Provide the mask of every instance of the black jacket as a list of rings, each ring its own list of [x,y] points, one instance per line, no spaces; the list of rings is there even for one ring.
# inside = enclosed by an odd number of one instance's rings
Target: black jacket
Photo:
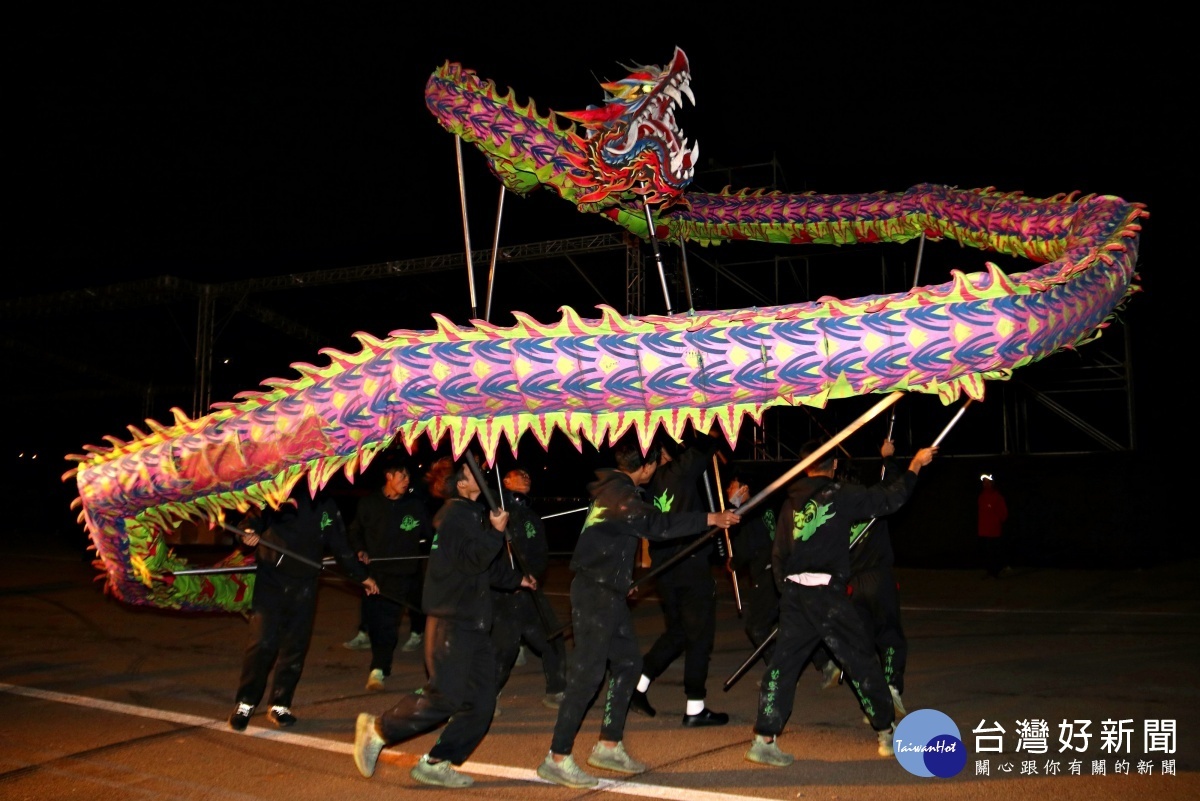
[[[866,519],[885,515],[898,510],[907,500],[916,484],[917,474],[907,470],[895,478],[870,487],[819,477],[805,476],[792,484],[779,514],[772,555],[772,566],[778,587],[785,588],[785,576],[807,572],[831,574],[834,581],[844,584],[850,577],[849,542],[853,525]]]
[[[704,528],[707,518],[706,512],[674,512],[667,514],[658,511],[628,474],[615,469],[596,470],[597,479],[588,485],[591,502],[569,566],[575,573],[624,594],[632,584],[632,573],[640,538],[659,541],[686,536]]]
[[[316,579],[321,570],[270,548],[269,543],[281,545],[287,550],[312,562],[320,564],[328,548],[339,564],[354,580],[361,582],[367,578],[366,569],[351,550],[347,540],[345,524],[336,503],[328,497],[319,497],[314,501],[305,490],[293,493],[294,503],[285,503],[277,510],[267,509],[250,524],[261,535],[256,554],[257,571],[289,577]]]
[[[423,611],[427,614],[452,623],[461,628],[485,632],[490,631],[493,617],[492,588],[512,590],[519,586],[522,575],[510,567],[507,561],[495,558],[503,546],[503,534],[492,527],[484,505],[460,497],[448,499],[434,517],[435,532],[422,597]]]
[[[647,485],[647,491],[658,511],[669,513],[714,511],[709,508],[700,482],[719,447],[719,443],[713,437],[703,437],[670,462],[659,466]],[[712,578],[711,566],[716,558],[715,543],[710,537],[705,544],[698,547],[684,559],[659,575],[659,581],[689,581],[693,578]],[[653,565],[658,566],[674,556],[695,540],[686,539],[650,543],[650,551]],[[702,519],[698,528],[688,533],[701,535],[708,530],[706,519]]]
[[[394,500],[389,498],[381,491],[377,491],[359,501],[355,516],[348,529],[348,538],[354,551],[365,551],[371,559],[390,557],[418,557],[428,553],[433,535],[433,526],[423,500],[413,490]],[[373,562],[367,566],[369,574],[378,579],[382,576],[415,574],[423,570],[424,562],[420,559],[411,558],[395,561]]]

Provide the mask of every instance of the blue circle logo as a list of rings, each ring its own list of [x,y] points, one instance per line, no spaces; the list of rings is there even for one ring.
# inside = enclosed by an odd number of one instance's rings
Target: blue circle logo
[[[954,776],[961,772],[966,763],[967,755],[958,727],[948,715],[932,709],[919,709],[909,713],[896,726],[893,739],[893,746],[896,759],[908,772],[917,776],[947,778]]]

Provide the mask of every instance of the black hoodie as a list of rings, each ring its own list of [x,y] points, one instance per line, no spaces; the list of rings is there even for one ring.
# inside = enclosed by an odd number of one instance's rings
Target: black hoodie
[[[916,484],[917,476],[909,469],[896,477],[869,487],[816,476],[806,476],[789,485],[788,496],[779,513],[772,555],[772,566],[777,584],[781,589],[786,587],[785,576],[806,572],[830,574],[836,582],[844,584],[850,577],[849,543],[853,524],[892,513],[904,505]]]
[[[614,469],[596,470],[597,479],[588,485],[591,502],[569,566],[575,573],[624,594],[632,584],[632,574],[640,537],[655,541],[687,536],[705,528],[708,514],[703,511],[660,513],[627,473]]]

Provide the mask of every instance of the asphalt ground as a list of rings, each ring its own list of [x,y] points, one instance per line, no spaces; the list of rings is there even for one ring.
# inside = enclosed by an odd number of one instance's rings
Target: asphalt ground
[[[544,783],[534,771],[548,750],[555,714],[540,703],[544,688],[537,657],[514,671],[489,734],[463,769],[477,782],[454,796],[533,801],[609,794],[703,801],[720,798],[823,799],[1194,799],[1200,796],[1200,599],[1199,564],[1193,561],[1140,570],[1022,570],[994,581],[977,571],[899,569],[904,620],[911,647],[904,700],[909,710],[938,710],[955,723],[967,753],[963,770],[945,778],[914,775],[896,759],[877,757],[875,739],[846,687],[822,690],[819,672],[809,669],[799,679],[796,708],[779,744],[798,758],[787,768],[764,767],[744,760],[756,711],[758,664],[726,692],[722,686],[751,653],[726,576],[719,579],[718,631],[709,680],[709,707],[731,715],[726,727],[684,728],[681,660],[649,689],[657,717],[630,716],[625,743],[651,769],[630,781],[600,770],[601,786],[584,792]],[[425,681],[420,653],[399,653],[384,693],[365,691],[369,654],[342,648],[357,625],[359,602],[354,590],[335,580],[323,583],[309,659],[293,706],[298,725],[282,731],[270,726],[261,707],[244,734],[227,728],[247,627],[239,615],[189,614],[126,606],[104,595],[95,571],[71,551],[38,544],[32,536],[0,548],[0,799],[363,799],[420,797],[449,791],[417,784],[407,770],[436,740],[437,730],[386,750],[372,780],[359,776],[350,757],[356,715],[382,712],[404,691]],[[662,616],[652,592],[634,606],[638,632],[645,648],[662,629]],[[562,619],[567,621],[569,572],[558,559],[544,587]],[[581,763],[597,736],[599,710],[593,706],[576,742]],[[1077,730],[1090,720],[1086,744],[1059,729],[1064,721]],[[1122,720],[1130,733],[1105,740],[1102,729],[1119,730]],[[1019,743],[1020,722],[1033,723],[1032,734]]]

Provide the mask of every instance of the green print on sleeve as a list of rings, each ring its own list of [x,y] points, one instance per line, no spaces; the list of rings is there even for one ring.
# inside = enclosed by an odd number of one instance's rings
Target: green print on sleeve
[[[333,520],[327,511],[323,511],[319,525],[320,529],[323,530],[327,528],[333,524]]]
[[[813,535],[827,520],[834,516],[828,514],[829,504],[819,505],[810,499],[801,510],[793,513],[793,521],[792,538],[807,542]]]
[[[585,530],[594,524],[602,521],[604,516],[603,514],[606,510],[606,507],[594,505],[590,507],[584,523],[582,529]]]
[[[657,510],[662,513],[669,513],[673,504],[674,496],[669,494],[669,491],[664,490],[662,494],[654,499],[654,504]]]
[[[776,526],[777,524],[775,512],[769,509],[763,513],[762,520],[768,534],[770,540],[774,542],[776,531]]]
[[[527,538],[531,539],[536,537],[537,533],[536,527],[534,526],[532,522],[526,521],[525,524],[525,534]]]

